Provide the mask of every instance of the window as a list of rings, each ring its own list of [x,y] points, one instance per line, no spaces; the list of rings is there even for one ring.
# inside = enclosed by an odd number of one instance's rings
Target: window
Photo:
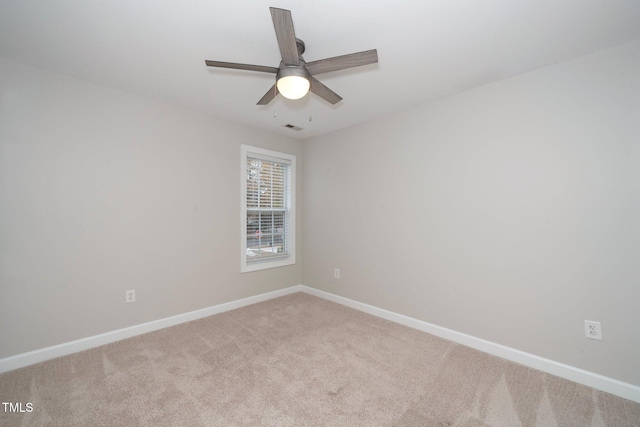
[[[242,145],[242,237],[241,272],[246,272],[295,264],[295,156],[250,146]]]

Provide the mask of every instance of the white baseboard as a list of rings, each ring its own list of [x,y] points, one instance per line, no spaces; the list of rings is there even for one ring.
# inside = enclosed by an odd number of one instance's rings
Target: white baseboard
[[[107,344],[135,336],[239,308],[297,292],[304,292],[366,313],[398,323],[526,366],[640,403],[640,386],[627,383],[495,343],[363,303],[302,285],[297,285],[286,288],[226,303],[97,335],[5,358],[0,360],[0,373]]]
[[[0,359],[0,373],[16,369],[59,357],[86,350],[135,336],[206,317],[293,293],[302,291],[302,285],[298,285],[270,292],[197,310],[109,332],[69,342],[40,349]]]
[[[627,383],[601,375],[505,346],[429,323],[330,293],[302,285],[300,290],[306,293],[397,323],[485,352],[568,380],[594,388],[636,402],[640,402],[640,386]]]

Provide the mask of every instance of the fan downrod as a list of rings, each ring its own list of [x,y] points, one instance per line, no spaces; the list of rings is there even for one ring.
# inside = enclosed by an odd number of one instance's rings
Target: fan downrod
[[[305,51],[305,44],[301,39],[297,38],[296,39],[296,45],[298,52],[299,55],[302,55]]]

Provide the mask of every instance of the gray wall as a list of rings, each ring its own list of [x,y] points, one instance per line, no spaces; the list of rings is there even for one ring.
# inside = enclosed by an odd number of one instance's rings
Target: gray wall
[[[240,275],[240,144],[248,144],[298,154],[298,168],[302,163],[300,142],[225,122],[202,114],[53,73],[0,59],[0,358],[178,314],[301,283],[301,264]],[[137,302],[129,305],[124,302],[126,289],[136,289]]]
[[[559,64],[305,142],[303,252],[303,284],[640,386],[640,183],[640,41]],[[603,342],[584,338],[584,319],[602,321]],[[333,268],[341,268],[341,279],[333,279]]]

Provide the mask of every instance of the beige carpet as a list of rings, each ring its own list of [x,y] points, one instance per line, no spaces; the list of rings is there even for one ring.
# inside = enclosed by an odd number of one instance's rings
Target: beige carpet
[[[0,406],[0,426],[218,426],[250,425],[297,426],[598,426],[640,426],[640,404],[607,394],[440,339],[306,294],[298,293],[35,365],[0,375],[0,400],[34,404],[31,413],[5,413]]]

